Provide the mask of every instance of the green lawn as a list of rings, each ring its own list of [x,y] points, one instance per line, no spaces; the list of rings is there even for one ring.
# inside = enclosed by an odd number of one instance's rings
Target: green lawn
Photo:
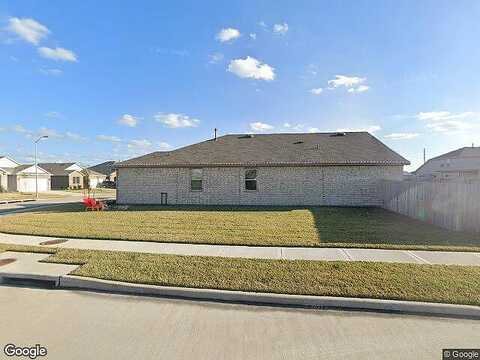
[[[359,262],[338,262],[239,259],[212,257],[163,255],[65,249],[48,249],[0,244],[0,251],[11,250],[29,250],[56,252],[47,261],[52,262],[84,265],[73,272],[74,275],[92,277],[109,280],[157,285],[293,294],[390,299],[480,305],[480,267]]]
[[[0,232],[44,235],[48,236],[171,242],[206,243],[244,245],[323,246],[345,246],[362,247],[455,249],[480,250],[480,234],[470,234],[450,231],[378,208],[348,208],[326,207],[303,208],[271,207],[133,207],[126,211],[85,212],[81,205],[76,204],[33,212],[0,217]]]
[[[35,193],[10,192],[3,192],[5,193],[0,192],[0,201],[8,201],[17,200],[34,199],[35,197]],[[63,196],[53,193],[39,193],[39,199],[59,198]]]

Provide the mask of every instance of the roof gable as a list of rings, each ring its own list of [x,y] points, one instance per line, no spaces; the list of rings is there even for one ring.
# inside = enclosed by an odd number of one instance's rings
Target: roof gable
[[[205,141],[168,152],[156,152],[115,164],[118,167],[176,167],[209,166],[297,166],[320,165],[399,165],[410,164],[407,160],[389,148],[367,132],[349,132],[347,133],[303,133],[281,134],[261,134],[257,135],[241,134],[227,135],[214,139]]]
[[[0,156],[0,167],[3,168],[13,168],[18,166],[21,164],[14,160],[4,156]]]
[[[15,168],[13,172],[11,173],[16,174],[28,174],[28,175],[36,173],[35,169],[35,165],[29,164],[25,165],[21,165]],[[41,167],[39,166],[37,166],[37,173],[39,174],[50,174],[50,173]]]
[[[70,162],[68,163],[39,163],[38,165],[46,170],[53,175],[58,176],[67,176],[73,171],[77,170],[75,164],[76,166],[76,163]],[[70,171],[69,168],[73,168]],[[82,170],[82,168],[79,169]]]

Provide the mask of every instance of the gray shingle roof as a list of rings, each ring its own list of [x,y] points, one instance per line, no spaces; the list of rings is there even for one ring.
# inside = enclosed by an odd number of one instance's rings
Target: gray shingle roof
[[[121,162],[116,164],[116,167],[162,167],[225,166],[288,166],[323,165],[401,165],[410,164],[407,160],[389,148],[367,132],[349,132],[340,137],[337,133],[256,134],[252,135],[238,134],[222,136],[216,140],[212,139],[171,151],[163,152],[156,152]]]
[[[72,162],[70,163],[39,163],[38,166],[44,169],[50,173],[51,174],[57,176],[66,176],[70,174],[74,170],[68,170],[70,171],[64,170],[76,163]]]
[[[116,162],[117,161],[109,161],[89,167],[89,169],[95,171],[104,175],[110,175],[114,170],[114,166]]]

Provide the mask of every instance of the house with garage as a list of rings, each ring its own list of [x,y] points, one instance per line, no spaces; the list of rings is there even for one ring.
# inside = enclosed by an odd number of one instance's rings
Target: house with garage
[[[37,171],[35,171],[35,165],[30,164],[22,165],[14,160],[4,156],[0,157],[0,185],[3,191],[35,192],[37,187],[39,192],[45,192],[50,190],[50,173],[41,167],[37,166]]]
[[[67,163],[40,163],[39,166],[48,171],[51,175],[51,187],[53,190],[76,189],[82,189],[86,187],[86,182],[88,178],[90,184],[90,188],[96,188],[100,183],[104,181],[105,176],[94,171],[88,170],[73,162],[69,162]]]
[[[117,163],[117,202],[123,204],[191,204],[214,205],[308,205],[358,206],[381,205],[381,200],[377,192],[377,183],[383,179],[402,180],[403,167],[410,162],[367,132],[332,133],[248,134],[227,135],[170,151],[156,152]]]
[[[414,174],[418,178],[428,180],[439,180],[443,181],[450,180],[480,180],[480,147],[475,147],[464,147],[430,159],[417,169]]]
[[[105,180],[109,181],[116,182],[116,169],[115,167],[116,161],[108,161],[89,167],[88,169],[101,174],[105,176]]]

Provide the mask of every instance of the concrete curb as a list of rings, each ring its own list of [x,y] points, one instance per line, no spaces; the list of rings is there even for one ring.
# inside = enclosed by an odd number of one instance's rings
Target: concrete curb
[[[169,287],[128,283],[68,275],[60,277],[58,287],[67,289],[88,290],[134,295],[166,297],[201,300],[263,305],[311,308],[381,312],[435,316],[467,318],[480,319],[480,307],[476,306],[391,300],[351,298],[320,296],[294,295],[267,293],[259,293],[208,289]]]
[[[25,202],[30,202],[37,201],[34,199],[21,199],[19,200],[6,200],[0,201],[0,204],[9,204]]]

